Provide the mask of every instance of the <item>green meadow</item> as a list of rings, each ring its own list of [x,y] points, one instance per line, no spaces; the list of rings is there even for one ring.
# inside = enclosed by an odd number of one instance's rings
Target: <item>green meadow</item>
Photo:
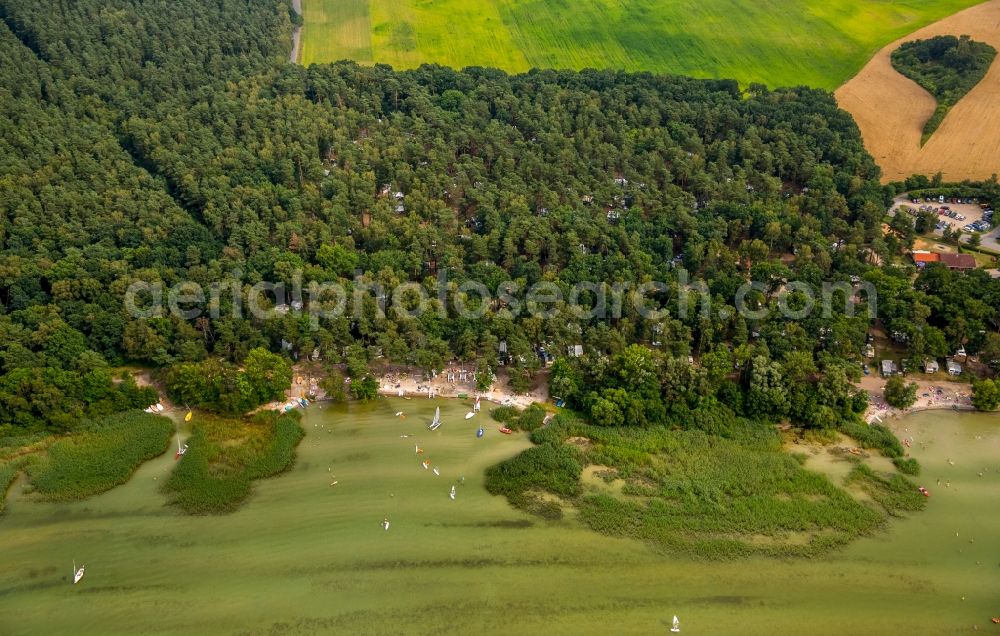
[[[386,63],[398,68],[413,68],[427,62],[456,67],[491,66],[514,72],[537,68],[616,68],[715,78],[735,78],[743,83],[760,82],[771,86],[804,84],[831,90],[849,78],[882,46],[918,28],[977,3],[973,0],[941,0],[927,1],[795,0],[748,2],[733,0],[619,0],[334,0],[303,0],[304,25],[301,61],[306,64],[352,59],[362,63]]]

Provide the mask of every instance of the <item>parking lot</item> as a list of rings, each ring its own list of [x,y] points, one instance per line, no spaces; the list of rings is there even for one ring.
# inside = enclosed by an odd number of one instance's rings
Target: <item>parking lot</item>
[[[935,234],[940,236],[946,226],[951,226],[952,231],[960,231],[967,235],[975,232],[981,234],[982,245],[990,249],[1000,250],[1000,243],[998,239],[1000,228],[994,228],[992,214],[976,203],[971,203],[937,199],[925,201],[922,199],[915,203],[909,196],[900,196],[895,199],[891,212],[894,214],[901,209],[910,209],[914,215],[921,210],[930,210],[939,216]]]

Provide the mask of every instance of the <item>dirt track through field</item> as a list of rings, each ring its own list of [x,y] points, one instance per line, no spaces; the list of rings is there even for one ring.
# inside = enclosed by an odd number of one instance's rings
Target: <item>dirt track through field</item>
[[[881,167],[884,181],[904,178],[915,173],[931,175],[941,171],[947,181],[956,181],[966,178],[981,179],[1000,172],[1000,54],[996,59],[984,79],[950,111],[939,128],[922,148],[919,144],[923,125],[935,108],[935,99],[922,88],[893,69],[890,62],[890,54],[904,42],[941,35],[969,35],[975,40],[985,42],[1000,50],[1000,0],[991,0],[932,24],[886,46],[854,77],[835,92],[839,105],[853,115],[861,130],[866,147]]]
[[[297,64],[300,54],[301,38],[302,26],[295,26],[293,32],[293,45],[290,54],[290,63]],[[301,0],[292,0],[292,5],[295,13],[302,17],[303,14],[301,4]]]

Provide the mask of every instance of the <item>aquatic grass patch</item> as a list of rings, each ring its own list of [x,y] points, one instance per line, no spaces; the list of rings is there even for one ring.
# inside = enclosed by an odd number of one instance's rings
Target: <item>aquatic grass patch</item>
[[[920,466],[918,461],[914,458],[901,458],[897,457],[892,460],[895,467],[903,474],[911,476],[917,476],[920,472]]]
[[[579,510],[578,520],[597,533],[637,538],[663,549],[709,558],[728,558],[758,554],[781,556],[818,554],[878,529],[888,517],[878,508],[859,502],[825,476],[805,469],[799,459],[782,450],[782,437],[773,425],[728,415],[728,424],[715,434],[694,428],[638,427],[597,427],[563,411],[546,427],[533,432],[532,441],[539,445],[487,471],[487,489],[494,494],[504,494],[514,506],[544,516],[541,504],[552,501],[538,496],[539,492],[549,493]],[[606,466],[625,482],[618,494],[591,487],[583,489],[579,480],[584,465]],[[722,414],[713,405],[708,413],[696,409],[685,419],[689,425],[704,419],[715,429]],[[888,489],[899,486],[894,480]]]
[[[547,412],[542,404],[534,403],[522,410],[512,406],[501,406],[491,410],[490,414],[493,419],[504,424],[513,430],[520,430],[531,432],[541,428],[544,423]]]
[[[50,500],[77,500],[101,493],[126,482],[142,463],[164,453],[167,449],[174,431],[174,425],[168,418],[139,411],[130,411],[82,424],[78,433],[55,441],[45,453],[25,464],[33,491],[43,498]]]
[[[188,449],[162,488],[171,503],[190,514],[226,513],[234,511],[250,497],[253,481],[274,476],[288,469],[294,461],[296,448],[304,433],[299,423],[300,413],[293,411],[279,415],[275,412],[262,413],[249,420],[231,419],[214,416],[205,416],[196,424],[192,437],[187,441]]]
[[[486,489],[492,494],[510,496],[532,490],[542,490],[563,497],[574,497],[580,494],[581,488],[579,479],[582,469],[577,450],[567,445],[545,444],[533,447],[514,457],[490,468],[486,472]]]
[[[490,410],[490,414],[491,418],[500,423],[508,423],[518,417],[519,411],[515,406],[500,406]]]
[[[863,464],[859,464],[853,468],[846,481],[849,484],[856,484],[867,494],[890,516],[899,516],[906,512],[913,512],[921,510],[926,506],[926,498],[918,489],[917,485],[902,475],[898,474],[882,474]]]
[[[864,449],[876,449],[889,458],[900,458],[904,456],[904,448],[892,431],[880,424],[867,424],[856,419],[843,421],[839,428],[841,432],[853,439]]]
[[[45,449],[55,438],[51,433],[45,432],[35,432],[9,436],[0,436],[0,459],[10,459],[39,452]]]

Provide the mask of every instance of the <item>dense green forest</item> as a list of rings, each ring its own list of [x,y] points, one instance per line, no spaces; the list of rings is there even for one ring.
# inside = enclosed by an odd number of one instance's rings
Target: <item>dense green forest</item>
[[[0,221],[0,326],[0,433],[72,429],[76,421],[150,403],[150,397],[109,370],[124,363],[164,367],[190,402],[236,411],[274,395],[269,381],[288,372],[271,359],[257,386],[221,405],[221,393],[238,386],[247,354],[259,347],[289,358],[319,354],[326,364],[344,363],[358,376],[376,359],[433,369],[456,357],[494,368],[503,361],[521,385],[542,365],[538,348],[559,354],[582,344],[583,357],[558,361],[553,390],[604,424],[673,422],[703,400],[719,400],[739,414],[831,427],[863,407],[852,386],[871,316],[835,307],[831,315],[741,317],[732,305],[735,292],[750,277],[765,284],[750,299],[764,309],[776,308],[785,282],[798,279],[817,291],[823,281],[869,280],[880,290],[882,319],[911,334],[913,355],[992,345],[1000,283],[980,274],[961,275],[930,268],[912,285],[901,257],[915,231],[901,214],[888,235],[880,229],[889,196],[853,122],[827,92],[803,88],[741,90],[737,83],[604,71],[534,71],[517,77],[481,67],[458,71],[432,66],[405,72],[346,63],[301,68],[286,64],[291,28],[288,4],[266,0],[37,2],[0,0]],[[135,281],[230,283],[340,281],[349,289],[417,282],[436,298],[435,280],[447,273],[446,309],[416,316],[380,311],[376,294],[348,295],[346,313],[316,322],[294,310],[265,321],[234,315],[232,295],[222,294],[219,317],[134,316],[124,309],[125,291]],[[620,283],[665,282],[653,303],[692,310],[653,320],[628,308],[617,318],[579,318],[564,301],[544,315],[514,314],[509,304],[491,303],[471,318],[453,310],[467,280],[495,289],[509,279],[523,289],[544,280],[565,290],[582,281],[598,282],[594,295]],[[197,375],[212,372],[219,381],[199,389]],[[705,297],[714,301],[708,315],[697,310]]]
[[[988,44],[971,40],[968,36],[957,37],[943,34],[924,40],[918,40],[904,43],[891,54],[891,63],[895,69],[924,88],[936,98],[937,106],[931,117],[924,125],[922,143],[926,142],[943,120],[949,110],[985,76],[997,53],[995,49]]]

